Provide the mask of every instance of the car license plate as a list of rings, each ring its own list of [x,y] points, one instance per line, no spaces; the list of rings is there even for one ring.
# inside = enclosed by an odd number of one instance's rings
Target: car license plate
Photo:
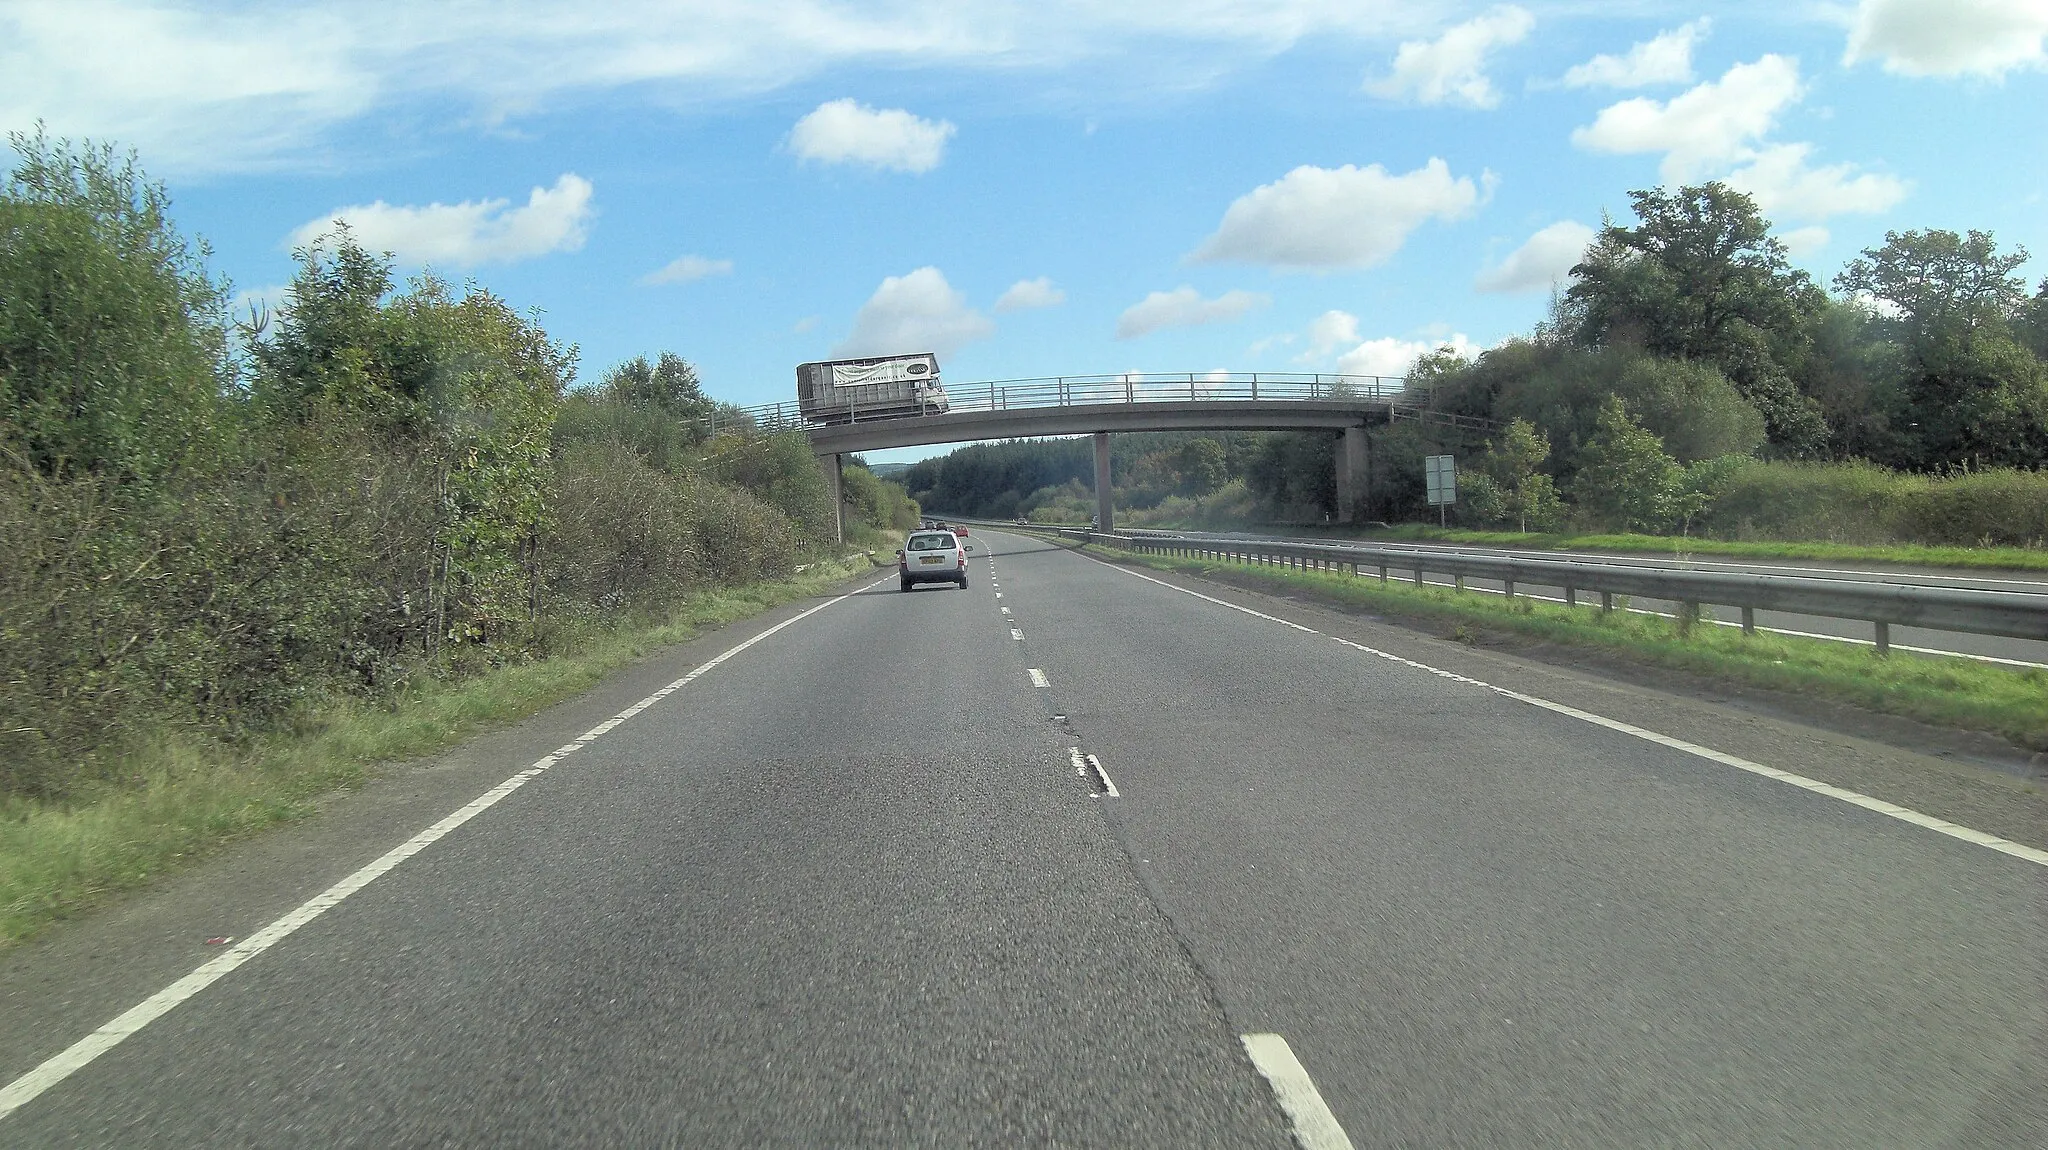
[[[945,560],[943,556],[925,556],[920,558],[921,564],[936,564],[941,563]]]

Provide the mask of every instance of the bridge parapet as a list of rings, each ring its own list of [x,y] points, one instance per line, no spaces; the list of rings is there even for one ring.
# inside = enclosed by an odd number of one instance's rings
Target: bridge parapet
[[[982,415],[998,418],[950,421],[980,427],[1003,422],[999,413],[1075,409],[1137,408],[1141,405],[1172,405],[1184,413],[1191,409],[1181,405],[1212,404],[1235,407],[1239,411],[1274,410],[1269,404],[1303,403],[1329,409],[1331,405],[1356,405],[1363,417],[1396,420],[1411,419],[1464,430],[1493,431],[1492,422],[1433,410],[1427,387],[1412,387],[1400,377],[1319,373],[1141,373],[1027,378],[947,384],[949,407],[944,416],[894,418],[885,422],[907,425],[947,417]],[[762,431],[802,430],[837,438],[830,430],[866,422],[850,409],[843,418],[806,418],[793,400],[744,408],[711,417],[709,431],[721,430],[720,421],[738,419]],[[1045,421],[1025,420],[1034,426]]]

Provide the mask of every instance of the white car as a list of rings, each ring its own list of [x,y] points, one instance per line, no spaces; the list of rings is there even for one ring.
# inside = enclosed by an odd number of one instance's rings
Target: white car
[[[907,592],[920,582],[951,582],[964,590],[968,585],[966,550],[959,538],[950,531],[937,530],[921,531],[910,533],[903,548],[898,549],[900,591]]]

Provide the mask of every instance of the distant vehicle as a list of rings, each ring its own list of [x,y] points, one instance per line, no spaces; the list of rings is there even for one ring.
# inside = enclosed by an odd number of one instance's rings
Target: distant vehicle
[[[800,411],[806,419],[817,423],[840,424],[943,413],[949,409],[935,354],[916,354],[806,363],[797,367],[797,388]]]
[[[951,531],[934,530],[928,531],[920,530],[909,535],[903,548],[898,549],[899,569],[899,591],[907,592],[920,582],[951,582],[964,590],[968,585],[967,560],[965,547]]]

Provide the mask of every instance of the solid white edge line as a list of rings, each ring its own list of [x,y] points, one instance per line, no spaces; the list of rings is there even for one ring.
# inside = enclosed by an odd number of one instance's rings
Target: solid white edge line
[[[2048,867],[2048,851],[2037,849],[1856,792],[1565,705],[1532,696],[1380,650],[1216,598],[1089,556],[1108,568],[1208,602],[1305,632],[1330,638],[1344,646],[1447,679],[1488,690],[1520,702],[1677,750],[1689,755],[1765,777],[2034,864]]]
[[[1,1088],[1,1120],[196,994],[271,947],[417,853],[491,807],[566,757],[743,651],[794,624],[845,599],[886,582],[886,578],[806,610],[726,650],[502,782],[424,830],[259,930]]]
[[[1044,670],[1036,668],[1028,668],[1028,674],[1033,687],[1044,688],[1050,686]]]
[[[1305,1150],[1352,1150],[1353,1144],[1319,1092],[1310,1076],[1281,1035],[1270,1033],[1241,1035],[1241,1042],[1254,1067],[1266,1078],[1281,1108],[1287,1116],[1296,1142]]]
[[[1104,796],[1115,798],[1121,797],[1119,791],[1103,767],[1096,755],[1090,753],[1084,757],[1101,782]]]

